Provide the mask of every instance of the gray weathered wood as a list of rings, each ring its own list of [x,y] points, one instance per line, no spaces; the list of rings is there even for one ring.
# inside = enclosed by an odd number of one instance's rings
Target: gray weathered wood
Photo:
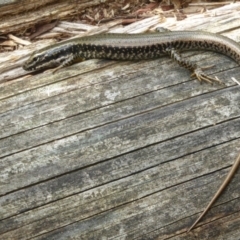
[[[118,62],[99,60],[91,60],[62,69],[55,74],[47,72],[28,77],[23,81],[14,81],[2,84],[1,89],[0,115],[1,119],[0,137],[0,176],[0,205],[0,235],[2,239],[107,239],[195,239],[194,233],[201,239],[211,235],[211,239],[227,238],[232,239],[240,234],[239,223],[240,171],[234,178],[230,186],[197,229],[187,234],[186,230],[206,205],[222,181],[240,150],[239,142],[240,134],[240,99],[239,88],[229,77],[238,77],[239,67],[228,58],[215,53],[205,52],[198,54],[192,52],[184,54],[204,65],[209,62],[218,62],[217,66],[208,70],[209,74],[216,75],[226,83],[227,87],[215,85],[199,84],[196,79],[190,79],[189,72],[181,68],[167,58],[152,61],[128,62]]]

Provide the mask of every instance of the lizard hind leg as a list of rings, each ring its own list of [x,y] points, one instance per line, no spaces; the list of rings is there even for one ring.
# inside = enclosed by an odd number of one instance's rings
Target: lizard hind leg
[[[214,83],[212,82],[217,82],[218,84],[225,85],[222,81],[216,78],[211,77],[207,75],[202,71],[204,69],[202,68],[198,67],[193,70],[193,74],[190,76],[194,76],[201,82],[206,82],[212,84]]]
[[[181,55],[177,50],[173,48],[170,48],[165,51],[171,56],[172,60],[173,59],[181,66],[186,68],[193,72],[191,76],[195,76],[200,82],[200,83],[205,82],[212,84],[215,82],[216,82],[219,84],[224,84],[223,82],[216,78],[211,77],[205,74],[203,71],[203,70],[211,67],[213,66],[199,67],[194,63],[190,61],[183,59]]]

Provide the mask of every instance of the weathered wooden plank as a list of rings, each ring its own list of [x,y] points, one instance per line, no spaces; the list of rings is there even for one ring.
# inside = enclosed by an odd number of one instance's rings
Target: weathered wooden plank
[[[63,240],[71,231],[71,237],[77,236],[86,239],[92,239],[93,233],[96,238],[100,236],[103,237],[122,236],[118,229],[122,226],[124,226],[125,234],[130,237],[126,239],[132,239],[132,237],[142,236],[150,230],[152,231],[165,228],[166,234],[170,235],[173,233],[172,228],[176,231],[180,224],[183,226],[182,232],[191,221],[186,222],[185,216],[189,210],[189,207],[184,204],[185,194],[181,190],[187,191],[190,183],[184,183],[187,187],[180,185],[173,188],[167,189],[159,193],[154,194],[149,197],[143,198],[134,203],[130,203],[97,215],[81,221],[76,221],[77,217],[81,216],[76,205],[78,203],[81,210],[85,207],[78,202],[73,203],[71,201],[66,205],[76,209],[75,215],[73,214],[74,210],[65,212],[66,216],[62,211],[62,207],[58,205],[58,208],[61,209],[61,213],[53,215],[48,214],[45,223],[43,219],[36,222],[32,221],[29,225],[26,225],[19,229],[3,235],[7,240],[18,236],[24,239],[31,236],[27,234],[36,234],[36,230],[40,230],[38,234],[44,233],[54,226],[60,227],[62,222],[70,217],[74,223],[70,225],[66,224],[66,227],[60,229],[46,235],[44,239],[58,239],[59,234],[63,234]],[[218,215],[221,209],[217,209],[213,217],[226,215],[226,209],[224,209],[225,214]],[[238,209],[233,207],[230,212],[228,209],[227,213],[230,214]],[[132,234],[127,232],[131,229],[137,229]],[[204,191],[209,191],[209,187],[205,185]],[[122,197],[129,195],[128,189],[126,189],[126,193]],[[178,219],[180,211],[183,218]],[[158,224],[151,225],[155,220]],[[137,230],[140,225],[141,227],[141,231]],[[94,202],[89,204],[94,207]],[[37,213],[33,211],[32,216]],[[231,190],[237,191],[237,188]],[[158,183],[152,182],[153,185]],[[174,194],[170,193],[174,190]],[[101,202],[105,201],[101,198]],[[179,208],[179,212],[175,210]],[[40,214],[44,214],[43,210]],[[104,204],[109,204],[109,201]],[[239,201],[239,197],[236,201]]]
[[[46,233],[43,237],[58,238],[59,228],[64,229],[64,238],[70,232],[72,237],[82,237],[88,239],[95,236],[122,236],[118,234],[120,226],[124,226],[126,236],[140,237],[142,233],[152,231],[159,235],[158,229],[164,226],[153,224],[153,218],[164,225],[175,221],[177,217],[181,219],[194,213],[188,207],[185,211],[186,215],[182,215],[182,208],[188,202],[193,203],[199,196],[199,191],[189,199],[184,199],[172,208],[166,208],[166,203],[175,204],[174,198],[167,189],[195,177],[190,168],[190,173],[184,170],[190,164],[180,160],[183,165],[182,171],[176,175],[176,169],[181,169],[179,162],[159,166],[159,155],[162,161],[169,161],[166,155],[173,157],[173,149],[175,149],[175,158],[179,157],[179,150],[183,148],[182,156],[229,140],[239,138],[239,119],[229,123],[227,129],[222,128],[225,123],[212,127],[212,123],[220,123],[225,120],[239,116],[239,100],[238,87],[232,87],[203,95],[197,96],[199,90],[191,91],[191,86],[200,86],[190,82],[153,91],[155,85],[144,95],[136,91],[134,98],[129,95],[124,95],[128,86],[122,88],[123,97],[106,103],[106,106],[97,108],[93,103],[90,111],[85,109],[80,115],[87,114],[84,118],[73,121],[57,122],[55,128],[47,121],[38,132],[34,129],[22,133],[19,142],[25,138],[19,149],[9,141],[7,143],[16,153],[1,159],[1,163],[3,175],[1,189],[6,192],[14,190],[15,192],[2,196],[3,216],[7,218],[1,224],[1,234],[6,239],[26,239]],[[195,136],[194,140],[188,139],[188,132],[207,127],[204,133]],[[73,126],[71,136],[66,137],[67,132],[60,132],[55,138],[51,137],[61,128]],[[178,135],[180,139],[176,142],[165,144],[165,155],[162,155],[162,141],[171,138],[175,139]],[[159,219],[157,218],[164,208],[169,215],[177,209],[181,209],[166,221],[166,214]],[[234,145],[230,144],[226,147],[229,155],[233,152],[237,153],[238,141]],[[134,231],[141,223],[140,219],[146,219],[145,232]],[[210,179],[212,189],[208,189],[209,199],[218,184],[213,182],[214,175]],[[122,83],[115,81],[110,89],[119,89]],[[138,207],[140,198],[145,199],[142,206],[148,206],[139,211]],[[121,216],[115,225],[111,225],[112,216]],[[80,158],[81,150],[79,150],[87,142],[93,147],[91,151],[86,145]],[[144,154],[138,152],[140,148],[145,146],[151,148]],[[214,169],[220,169],[222,164],[217,157]],[[125,161],[129,158],[130,151],[134,151],[131,161],[135,160],[134,164]],[[197,156],[202,160],[203,156],[198,152],[189,158],[191,160]],[[37,139],[46,134],[46,138],[42,142],[36,143]],[[12,135],[12,141],[17,143],[18,135]],[[57,106],[53,100],[44,104]],[[111,149],[116,147],[117,142],[115,135],[119,137],[118,149]],[[221,145],[219,149],[220,154],[226,154]],[[188,192],[186,188],[180,187],[182,194]],[[205,84],[199,93],[207,92]],[[96,228],[95,235],[87,227]],[[154,150],[151,145],[156,143],[160,145]],[[195,146],[192,151],[189,145],[190,141]],[[103,156],[96,156],[97,148]],[[214,150],[212,154],[207,153],[206,156],[218,154]],[[194,206],[195,212],[199,211],[199,206]],[[106,220],[99,230],[99,223]],[[182,225],[186,228],[190,222],[186,222]],[[118,208],[122,205],[127,207],[123,210]],[[206,171],[206,162],[201,167]],[[116,175],[116,166],[121,165]],[[204,198],[202,208],[208,200]],[[216,129],[212,134],[208,129]],[[146,159],[154,159],[147,164]],[[232,161],[234,156],[226,157]],[[206,142],[206,136],[212,136]],[[129,218],[128,212],[134,214]],[[104,233],[103,228],[110,229]],[[75,97],[68,99],[70,103]],[[48,235],[47,231],[55,231]],[[99,141],[105,143],[99,146]],[[198,176],[205,174],[201,171]],[[185,138],[185,145],[181,144]],[[160,200],[164,205],[158,204]],[[82,97],[87,97],[90,92]],[[114,105],[118,110],[114,111]],[[56,116],[61,120],[62,116]],[[124,154],[122,160],[120,155]],[[86,123],[81,126],[81,122]],[[152,209],[149,213],[148,208]]]
[[[162,65],[160,60],[156,61],[133,63],[130,65],[123,65],[113,67],[111,75],[108,70],[89,74],[85,74],[75,77],[74,73],[71,79],[67,78],[67,74],[60,79],[61,72],[55,77],[51,74],[41,77],[37,76],[37,88],[31,84],[32,90],[29,90],[28,81],[26,87],[26,91],[22,90],[23,93],[2,100],[2,109],[1,120],[0,136],[4,137],[44,125],[48,123],[61,120],[80,113],[104,106],[133,97],[180,83],[188,73],[183,71],[177,72],[180,68],[173,64],[168,66],[169,70],[168,72],[164,71],[169,64],[169,60]],[[186,97],[192,94],[216,89],[221,86],[208,87],[207,85],[201,86],[196,82],[196,89],[186,95]],[[221,73],[221,77],[229,81],[228,76],[235,76],[235,69],[231,72]],[[222,58],[228,61],[222,66],[218,66],[222,71],[227,62],[232,66],[237,65],[227,58]],[[39,87],[39,79],[43,79],[45,86]],[[172,77],[170,81],[168,78],[169,72],[179,77]],[[187,93],[181,93],[181,89],[175,98],[180,97]],[[212,61],[219,59],[219,55],[215,55],[216,59],[208,59]],[[48,79],[48,84],[44,79]],[[31,81],[35,82],[36,78]],[[141,71],[137,71],[140,67]],[[53,84],[49,83],[53,80]],[[164,104],[165,100],[161,100]],[[175,96],[173,93],[171,97]]]
[[[195,80],[190,80],[189,73],[166,58],[153,61],[129,62],[118,62],[99,60],[86,61],[63,69],[54,74],[46,72],[0,84],[0,206],[0,239],[161,239],[237,239],[240,233],[239,226],[240,170],[226,191],[196,229],[192,232],[186,233],[187,229],[206,205],[224,178],[239,151],[240,128],[239,89],[229,78],[239,76],[239,68],[232,60],[215,53],[199,52],[190,52],[185,55],[203,65],[218,63],[208,73],[216,75],[228,85],[225,89],[220,86],[201,85]],[[221,14],[221,26],[239,26],[238,18],[232,22]]]
[[[22,119],[22,122],[29,126],[28,122],[32,122],[33,126],[32,130],[21,132],[13,136],[10,136],[0,140],[1,156],[5,156],[17,152],[21,151],[55,140],[68,136],[115,121],[139,114],[139,113],[148,111],[154,108],[158,108],[165,105],[180,101],[193,96],[199,94],[199,90],[197,87],[193,90],[191,81],[181,85],[176,85],[156,91],[153,91],[143,95],[138,96],[103,107],[97,108],[95,99],[98,94],[98,89],[94,89],[90,88],[82,92],[81,97],[87,100],[79,101],[76,96],[79,92],[75,96],[70,98],[66,94],[61,100],[55,99],[47,104],[46,105],[47,100],[37,106],[38,111],[36,114],[32,114],[33,118],[29,120]],[[54,114],[59,118],[59,114],[50,113],[45,109],[54,109],[56,113],[58,109],[66,109],[66,105],[70,107],[65,111],[75,110],[77,112],[71,117],[64,118],[62,121],[56,121],[50,124],[40,125],[36,120],[44,120],[48,117],[47,121],[51,122]],[[76,103],[79,102],[86,106],[85,102],[88,102],[87,108],[92,103],[96,109],[82,113],[78,113],[84,109]],[[113,86],[109,87],[110,83],[104,91],[109,91],[108,94],[111,95],[110,91],[115,87]],[[5,114],[7,119],[2,118],[2,122],[6,122],[9,120],[9,116]],[[8,134],[11,130],[10,126],[13,124],[9,124],[9,129],[5,124],[5,131],[9,130]],[[15,115],[17,120],[19,116],[13,111],[12,119]],[[208,90],[205,88],[200,90],[204,92]],[[14,148],[10,143],[14,140]],[[65,103],[69,100],[69,104]],[[27,109],[31,109],[30,105]],[[22,112],[20,108],[18,112]],[[32,121],[35,117],[36,121]],[[57,107],[58,102],[59,102],[59,106]],[[113,90],[112,93],[114,95]]]
[[[209,171],[214,172],[216,169],[225,168],[226,164],[226,158],[229,159],[238,144],[238,140],[233,142],[202,151],[187,155],[177,159],[149,168],[144,171],[139,171],[126,177],[122,177],[116,181],[93,187],[88,190],[67,198],[54,202],[2,221],[3,231],[13,228],[17,229],[2,235],[6,239],[17,238],[24,239],[29,237],[53,230],[60,227],[66,226],[65,233],[72,230],[73,226],[67,226],[71,223],[74,223],[78,235],[90,239],[91,234],[86,226],[87,222],[92,222],[89,225],[92,231],[99,226],[98,218],[102,219],[101,229],[98,230],[97,236],[108,236],[109,232],[103,234],[102,232],[106,225],[112,224],[111,215],[122,215],[116,218],[116,222],[120,222],[124,225],[127,220],[126,227],[133,221],[135,225],[140,215],[157,220],[158,225],[151,226],[153,221],[146,221],[144,229],[148,232],[151,227],[157,229],[167,225],[177,220],[182,221],[187,216],[192,215],[194,211],[198,211],[206,205],[207,200],[199,202],[199,191],[210,198],[211,194],[225,175],[228,169],[223,172],[219,171],[212,175],[203,176],[203,181],[196,183],[199,179],[189,182],[185,182],[200,175],[201,176]],[[228,192],[226,192],[220,200],[220,203],[239,197],[238,190],[240,186],[238,174]],[[135,165],[139,159],[143,165],[146,159],[144,156],[135,160]],[[104,178],[109,171],[99,167],[103,171],[101,175]],[[80,184],[81,180],[76,177],[74,185]],[[191,168],[199,164],[199,170]],[[207,159],[208,155],[213,155],[213,159]],[[85,178],[89,178],[88,172],[85,172]],[[213,218],[219,214],[214,212]],[[161,220],[156,216],[161,214]],[[159,154],[162,148],[158,147]],[[228,211],[223,213],[224,214],[230,214]],[[136,231],[135,236],[140,233]],[[39,194],[47,197],[46,194]],[[176,145],[171,145],[177,149]],[[165,210],[165,214],[160,213]],[[99,213],[103,213],[99,218]],[[190,220],[185,227],[186,228],[190,222]],[[59,234],[57,229],[55,234]],[[134,167],[129,164],[128,167]],[[52,190],[56,193],[56,189]],[[133,229],[137,229],[136,225]],[[93,178],[94,174],[90,175]],[[141,209],[136,209],[142,206]]]
[[[193,234],[183,233],[205,206],[221,182],[239,151],[240,126],[239,89],[229,78],[238,74],[238,67],[229,59],[213,53],[203,53],[199,55],[186,54],[200,62],[220,62],[217,66],[209,71],[225,81],[228,87],[201,85],[195,80],[189,80],[189,73],[174,64],[167,58],[154,61],[129,63],[92,60],[63,69],[54,76],[48,72],[31,77],[24,82],[15,81],[4,84],[4,95],[1,100],[0,181],[0,219],[0,234],[3,239],[63,239],[70,238],[97,239],[101,236],[107,238],[143,239],[146,235],[150,239],[175,237],[193,239]],[[238,219],[237,213],[239,205],[234,207],[239,201],[239,171],[228,191],[220,199],[217,205],[206,217],[205,223],[220,218],[212,223],[214,227],[213,236],[218,236],[220,229],[228,227],[223,220],[229,218],[229,224],[237,224]],[[200,236],[209,233],[204,226],[195,231]],[[229,232],[225,231],[221,236],[228,236]],[[237,219],[231,218],[235,213]],[[79,71],[76,67],[83,67]]]
[[[72,16],[78,12],[89,7],[98,5],[102,2],[98,0],[93,0],[89,1],[83,0],[75,2],[76,1],[69,1],[67,2],[63,0],[58,1],[54,0],[46,0],[42,1],[32,0],[24,0],[19,3],[19,1],[15,1],[11,4],[7,6],[3,6],[2,14],[1,12],[0,15],[4,15],[0,25],[1,33],[4,34],[11,32],[19,32],[25,30],[30,27],[35,26],[41,22],[49,22],[54,19],[65,19],[70,16]],[[16,12],[18,17],[18,21],[16,23]]]
[[[239,116],[240,112],[239,106],[240,98],[238,87],[232,87],[220,91],[207,94],[181,102],[166,106],[161,109],[156,109],[131,117],[127,118],[89,130],[78,133],[56,141],[20,152],[1,159],[1,163],[3,176],[0,190],[1,194],[53,177],[59,174],[77,169],[133,150],[189,132]],[[30,176],[26,182],[25,175],[27,172]],[[63,160],[62,156],[69,156]],[[99,156],[94,157],[97,151]],[[38,173],[36,176],[34,172]]]
[[[113,64],[114,63],[110,61],[98,60],[90,60],[71,66],[65,70],[59,71],[54,74],[49,70],[41,74],[33,75],[30,74],[20,81],[11,81],[0,85],[2,102],[0,112],[5,112],[31,103],[32,104],[38,101],[40,101],[56,95],[68,92],[74,89],[86,87],[90,85],[94,85],[94,82],[90,81],[81,81],[79,84],[80,75],[98,69],[104,68]],[[95,73],[95,80],[101,80],[100,75],[97,79]],[[94,76],[94,72],[92,75]]]
[[[139,149],[131,153],[127,153],[92,166],[91,165],[85,168],[59,176],[37,185],[31,186],[4,196],[0,200],[2,208],[0,210],[0,215],[4,218],[17,214],[42,205],[89,189],[127,176],[143,170],[171,160],[200,150],[218,144],[223,141],[227,141],[239,137],[239,121],[236,120],[230,123],[225,123],[199,131],[168,140],[168,141],[149,146],[143,149]],[[222,163],[218,160],[217,155],[213,154],[215,160],[214,164],[211,168],[217,169],[223,167],[218,164],[232,164],[228,161]],[[199,169],[206,170],[209,168],[204,167],[205,162],[203,165],[199,166]],[[221,134],[223,133],[227,132],[228,136]],[[208,137],[208,141],[206,141],[206,134]],[[230,156],[232,160],[235,156]]]

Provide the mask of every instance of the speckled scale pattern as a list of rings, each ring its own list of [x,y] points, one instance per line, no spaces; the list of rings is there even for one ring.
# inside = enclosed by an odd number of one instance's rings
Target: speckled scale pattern
[[[82,57],[86,59],[97,58],[111,59],[120,60],[133,60],[150,59],[157,58],[161,56],[165,53],[163,45],[140,46],[136,47],[132,46],[126,47],[120,47],[108,45],[103,45],[105,46],[90,44],[88,45],[84,44],[80,44],[76,47],[77,57]]]
[[[234,41],[228,38],[218,34],[199,31],[176,31],[170,32],[144,34],[103,34],[80,38],[71,39],[63,42],[58,43],[52,46],[41,49],[33,53],[29,60],[24,64],[23,68],[26,70],[33,70],[59,66],[61,67],[71,64],[76,59],[85,59],[100,58],[118,60],[131,60],[152,59],[160,57],[167,54],[170,55],[172,50],[182,51],[187,50],[208,50],[224,54],[230,57],[240,64],[240,45]],[[173,57],[181,65],[191,69],[193,65],[187,67],[181,60]]]

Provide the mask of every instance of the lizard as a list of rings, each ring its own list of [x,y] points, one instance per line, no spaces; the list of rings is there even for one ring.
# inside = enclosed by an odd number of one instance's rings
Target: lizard
[[[203,72],[203,68],[187,60],[183,59],[179,51],[194,50],[208,50],[220,53],[226,55],[234,60],[240,65],[240,45],[236,42],[224,36],[218,34],[200,31],[164,31],[160,33],[140,34],[101,34],[79,38],[70,39],[41,49],[34,52],[24,64],[23,69],[27,71],[33,71],[51,68],[55,68],[54,71],[71,64],[76,60],[83,60],[96,58],[118,60],[133,60],[154,59],[166,55],[170,56],[173,59],[180,65],[190,70],[195,77],[201,82],[224,84],[219,79],[208,76]],[[199,217],[187,231],[191,231],[208,211],[229,183],[240,165],[240,153],[223,182],[205,209]]]

